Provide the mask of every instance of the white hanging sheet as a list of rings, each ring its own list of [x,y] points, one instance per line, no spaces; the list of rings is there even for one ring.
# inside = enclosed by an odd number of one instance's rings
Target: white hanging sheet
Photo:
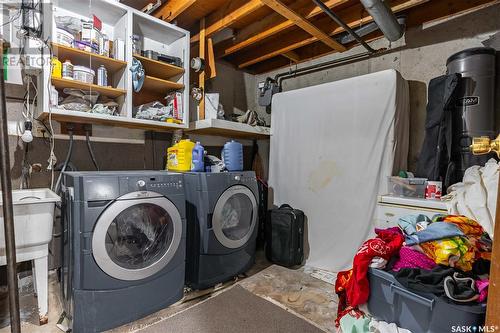
[[[396,70],[387,70],[362,76],[286,92],[275,95],[272,104],[272,134],[270,152],[270,198],[275,205],[288,204],[305,212],[306,218],[306,265],[335,272],[351,267],[353,258],[359,246],[373,231],[372,223],[378,195],[387,193],[387,177],[407,168],[409,136],[409,101],[408,84]]]

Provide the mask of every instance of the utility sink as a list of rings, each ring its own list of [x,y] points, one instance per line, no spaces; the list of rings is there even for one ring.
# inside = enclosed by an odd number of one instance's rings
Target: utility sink
[[[48,321],[48,245],[52,238],[53,222],[55,207],[56,202],[62,201],[59,196],[49,189],[41,188],[42,189],[18,190],[13,190],[13,206],[15,231],[16,251],[16,262],[32,261],[32,269],[34,281],[35,292],[37,297],[39,312],[39,320],[40,324],[46,324]],[[3,204],[0,191],[0,266],[6,265],[5,240],[4,229]]]

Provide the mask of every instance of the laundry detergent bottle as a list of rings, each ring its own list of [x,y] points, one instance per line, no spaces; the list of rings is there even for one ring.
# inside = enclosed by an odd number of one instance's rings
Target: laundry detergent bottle
[[[203,172],[204,170],[204,151],[205,153],[204,147],[199,143],[201,142],[196,142],[192,152],[192,164],[191,171],[199,172]]]
[[[233,140],[226,143],[223,148],[221,155],[223,161],[227,170],[230,171],[243,171],[243,145],[240,143]]]
[[[169,171],[180,172],[186,172],[191,170],[192,158],[192,152],[195,146],[195,144],[188,139],[186,140],[181,140],[172,147],[168,148],[167,153],[167,168]]]

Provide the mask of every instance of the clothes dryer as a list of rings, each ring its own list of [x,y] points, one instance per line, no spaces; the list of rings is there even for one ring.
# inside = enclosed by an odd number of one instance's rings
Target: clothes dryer
[[[256,247],[258,208],[258,188],[257,181],[254,171],[245,172],[199,173],[185,173],[187,228],[188,233],[187,240],[186,277],[186,284],[195,289],[204,289],[228,280],[248,270],[254,264]]]

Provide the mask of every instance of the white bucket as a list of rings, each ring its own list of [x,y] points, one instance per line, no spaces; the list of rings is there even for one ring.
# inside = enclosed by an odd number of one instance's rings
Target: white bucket
[[[57,27],[56,32],[56,37],[57,43],[64,46],[73,47],[73,45],[75,38],[73,34],[63,29]]]
[[[73,72],[73,76],[74,80],[76,80],[87,83],[92,84],[94,83],[95,73],[95,71],[90,68],[82,66],[74,66]]]

